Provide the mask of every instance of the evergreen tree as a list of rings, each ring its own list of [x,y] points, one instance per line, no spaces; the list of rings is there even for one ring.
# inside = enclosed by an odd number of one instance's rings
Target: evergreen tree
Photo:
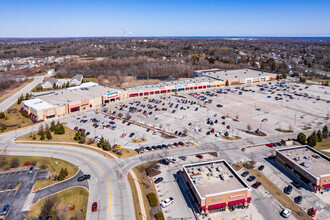
[[[307,144],[312,147],[315,147],[317,143],[318,139],[317,140],[317,136],[312,134],[313,135],[310,135],[307,139]]]
[[[35,140],[36,140],[36,134],[33,134],[33,135],[32,139]]]
[[[303,133],[299,133],[297,139],[300,144],[305,144],[306,142],[306,135]]]
[[[49,140],[53,139],[52,138],[51,132],[49,130],[47,131],[46,132],[46,138]]]
[[[50,131],[54,132],[56,128],[55,121],[53,120],[50,125]]]
[[[51,209],[47,217],[47,220],[58,220],[56,211],[53,209]]]
[[[45,134],[43,130],[41,133],[40,141],[41,140],[45,140]]]
[[[5,113],[4,112],[0,112],[0,119],[4,119],[5,117]]]
[[[322,134],[320,130],[318,130],[317,134],[317,138],[318,142],[322,142]]]
[[[327,138],[329,136],[329,132],[328,127],[329,126],[325,125],[322,130],[322,134],[323,138]]]
[[[103,148],[103,150],[108,151],[112,148],[111,147],[109,140],[108,140],[104,143]]]
[[[67,81],[65,87],[68,88],[69,88],[70,84],[69,86],[69,81]]]
[[[76,133],[74,137],[74,140],[77,141],[79,141],[80,137],[79,131],[77,132]]]
[[[103,137],[103,135],[100,140],[97,144],[97,145],[99,148],[103,148],[104,144],[104,140],[105,141]]]
[[[229,81],[227,79],[225,82],[225,86],[229,86]]]

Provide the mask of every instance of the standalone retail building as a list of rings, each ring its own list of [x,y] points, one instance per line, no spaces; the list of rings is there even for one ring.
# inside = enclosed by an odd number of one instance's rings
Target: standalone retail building
[[[291,147],[280,149],[276,151],[276,162],[283,167],[292,173],[296,177],[308,185],[316,192],[325,192],[330,191],[330,158],[327,156],[307,145]]]
[[[207,213],[220,211],[224,211],[228,209],[244,208],[248,206],[251,200],[251,189],[244,181],[225,160],[220,160],[208,162],[196,163],[183,166],[183,178],[190,191],[199,207],[201,212],[205,212]]]

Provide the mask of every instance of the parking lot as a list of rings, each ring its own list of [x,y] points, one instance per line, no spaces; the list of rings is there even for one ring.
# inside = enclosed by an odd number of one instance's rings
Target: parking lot
[[[246,133],[250,128],[252,132],[259,129],[270,137],[277,137],[279,141],[283,136],[287,135],[286,131],[295,132],[314,129],[319,129],[327,123],[325,119],[329,113],[327,100],[330,92],[328,88],[321,89],[316,86],[305,86],[291,83],[283,85],[273,83],[260,86],[242,87],[234,87],[228,90],[215,89],[209,91],[190,93],[182,93],[178,95],[161,95],[150,97],[130,99],[115,103],[110,103],[98,112],[93,111],[83,112],[69,118],[67,126],[71,128],[84,129],[88,132],[88,137],[97,139],[102,136],[110,141],[112,145],[116,144],[126,148],[135,149],[143,147],[145,152],[147,147],[173,144],[178,142],[189,143],[224,142],[239,139],[254,140],[264,138]],[[173,134],[172,138],[162,135],[162,131]],[[312,98],[303,97],[308,93]]]
[[[97,139],[102,136],[110,141],[111,145],[117,144],[122,147],[136,150],[140,153],[151,151],[192,146],[212,146],[215,151],[222,152],[221,158],[233,162],[248,160],[255,160],[265,165],[264,174],[282,190],[293,180],[264,160],[273,153],[275,148],[266,147],[266,143],[277,142],[286,137],[295,137],[300,132],[307,133],[320,128],[329,123],[326,119],[329,115],[329,98],[330,91],[329,87],[315,86],[307,86],[300,84],[289,83],[283,84],[273,82],[269,84],[248,86],[235,86],[225,89],[216,89],[171,95],[164,94],[145,98],[136,98],[108,104],[97,111],[82,112],[67,119],[69,128],[84,129],[89,133],[88,137]],[[190,201],[194,200],[188,196],[184,194],[180,188],[180,181],[176,175],[182,164],[187,162],[176,158],[177,162],[169,166],[161,165],[163,181],[156,186],[160,200],[173,196],[176,206],[168,206],[163,214],[169,219],[173,217],[193,218],[193,206]],[[251,210],[257,209],[262,216],[271,219],[278,219],[283,208],[279,202],[268,194],[262,186],[252,190],[253,199]],[[302,195],[303,199],[300,205],[306,212],[312,206],[327,214],[326,202],[304,188],[300,191],[294,190],[289,197],[293,200],[297,195]],[[243,153],[239,150],[248,144],[255,145],[256,143],[261,146],[248,149]],[[238,211],[234,213],[226,214],[230,218],[237,216],[244,216],[247,212]],[[261,136],[250,134],[257,130],[264,132],[268,136]],[[200,161],[194,156],[188,158],[189,162]],[[244,144],[236,145],[234,140],[240,140]],[[211,217],[216,219],[220,216],[213,213]],[[317,219],[324,217],[319,211]],[[162,131],[167,134],[173,134],[173,136],[163,135]],[[183,142],[183,146],[177,143]],[[279,144],[274,147],[281,147]],[[258,219],[259,215],[254,218]],[[291,219],[295,218],[291,215]]]
[[[47,178],[47,172],[39,172],[36,168],[32,173],[28,173],[28,169],[24,169],[11,172],[6,172],[0,173],[0,205],[1,211],[5,204],[9,204],[9,210],[7,214],[7,219],[24,219],[25,213],[22,212],[22,210],[24,203],[30,192],[35,181],[41,179]]]

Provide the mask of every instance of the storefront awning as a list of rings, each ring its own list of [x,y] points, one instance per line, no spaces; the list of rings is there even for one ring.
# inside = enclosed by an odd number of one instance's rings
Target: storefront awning
[[[330,188],[330,184],[325,184],[321,186],[324,188]]]
[[[79,106],[70,108],[71,110],[75,109],[79,109],[81,107]]]
[[[161,90],[161,92],[166,92],[166,90]]]
[[[239,199],[241,200],[230,201],[228,204],[229,206],[238,204],[245,203],[245,199]]]
[[[214,209],[223,207],[227,206],[226,205],[225,201],[224,203],[215,204],[211,205],[208,206],[208,209]]]
[[[134,95],[138,95],[138,93],[131,93],[130,96]]]

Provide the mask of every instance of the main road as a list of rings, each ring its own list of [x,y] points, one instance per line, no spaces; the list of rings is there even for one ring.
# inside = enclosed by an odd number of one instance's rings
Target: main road
[[[14,143],[15,135],[19,136],[30,132],[30,129],[23,129],[16,132],[7,133],[0,136],[0,150],[3,150],[6,146],[8,154],[12,155],[35,156],[40,156],[57,158],[65,160],[77,166],[85,173],[91,174],[91,178],[89,181],[89,195],[87,211],[87,219],[93,219],[104,220],[108,219],[112,220],[123,219],[135,219],[134,206],[130,186],[127,179],[127,176],[122,173],[118,167],[115,160],[110,159],[94,151],[75,147],[62,145],[18,144]],[[98,212],[91,212],[91,206],[93,202],[98,202]]]
[[[22,94],[24,95],[29,92],[35,87],[43,81],[44,77],[45,76],[36,76],[34,77],[30,77],[34,79],[34,80],[19,91],[14,94],[2,102],[0,104],[0,112],[4,112],[6,110],[11,106],[16,103],[18,99]]]

